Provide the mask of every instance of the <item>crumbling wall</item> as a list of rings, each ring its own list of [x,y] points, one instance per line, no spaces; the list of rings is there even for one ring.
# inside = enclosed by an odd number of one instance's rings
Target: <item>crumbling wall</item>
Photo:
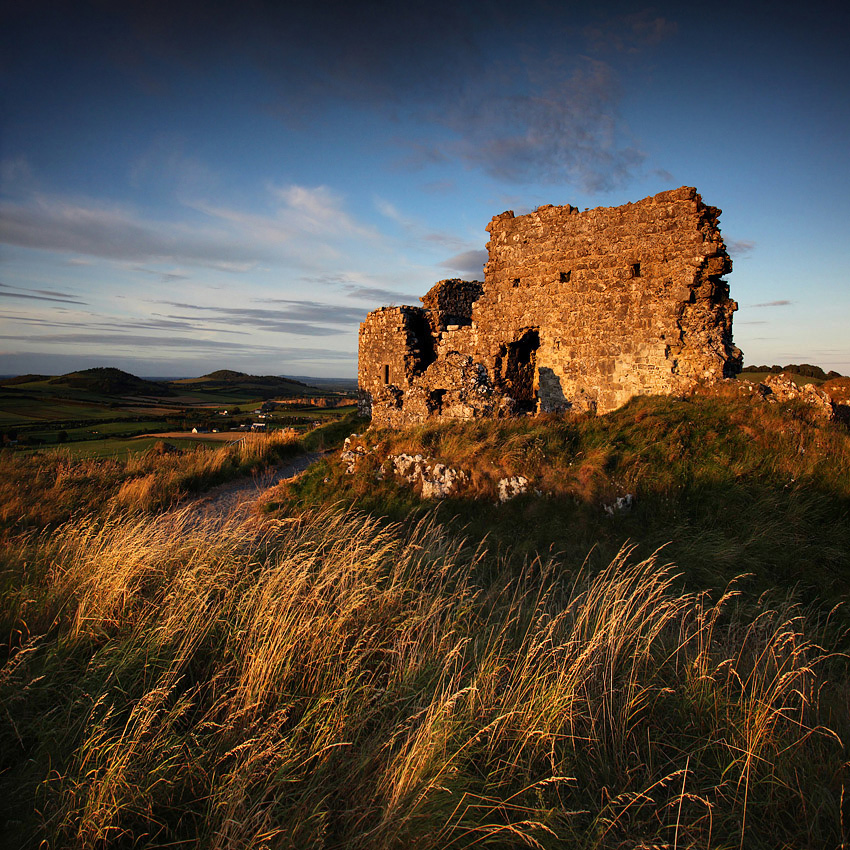
[[[523,217],[507,212],[495,217],[487,227],[490,237],[484,284],[455,280],[441,281],[422,299],[424,308],[395,308],[372,312],[360,328],[360,385],[376,424],[398,426],[436,416],[461,419],[539,411],[594,410],[601,413],[616,409],[635,395],[686,391],[700,381],[713,381],[740,371],[741,354],[732,341],[732,314],[737,307],[722,276],[732,269],[718,226],[719,209],[704,204],[694,188],[685,187],[622,206],[580,212],[572,206],[545,206]]]
[[[437,333],[445,331],[449,328],[471,325],[471,321],[473,305],[483,293],[483,283],[479,281],[465,281],[458,279],[446,279],[438,282],[420,299],[424,307],[429,313],[429,317],[433,330]]]

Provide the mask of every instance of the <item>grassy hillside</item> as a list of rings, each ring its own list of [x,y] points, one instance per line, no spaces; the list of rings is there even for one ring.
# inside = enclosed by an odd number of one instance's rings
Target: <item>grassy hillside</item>
[[[109,396],[125,396],[130,395],[159,397],[172,395],[171,389],[163,383],[148,381],[114,367],[98,367],[70,373],[50,379],[50,385],[61,385]]]
[[[0,450],[0,542],[30,529],[50,529],[74,517],[103,519],[115,512],[148,512],[170,507],[189,495],[282,459],[300,450],[301,445],[290,432],[275,431],[268,434],[248,434],[238,443],[213,446],[189,446],[186,442],[151,439],[145,442],[146,450],[103,457],[97,456],[98,442],[91,443],[93,453],[79,455],[62,448],[31,454]]]
[[[387,469],[386,457],[403,453],[418,455],[468,473],[468,483],[436,507],[439,517],[457,530],[521,558],[552,550],[579,564],[587,557],[597,568],[609,562],[626,542],[636,543],[643,558],[663,546],[663,557],[676,563],[694,589],[723,588],[729,580],[745,573],[753,594],[777,586],[799,589],[806,599],[844,599],[850,575],[850,434],[845,427],[815,420],[806,406],[768,404],[732,397],[696,396],[686,399],[643,397],[604,417],[546,418],[428,425],[403,431],[368,431],[356,442],[368,452],[351,475],[339,460],[315,468],[291,491],[289,504],[314,506],[336,499],[374,514],[399,519],[433,509],[434,502],[421,501],[416,490]],[[497,482],[512,475],[528,478],[527,494],[500,505]],[[630,510],[616,510],[617,498],[632,496]]]
[[[229,370],[221,370],[200,378],[174,382],[147,381],[117,369],[97,368],[55,377],[28,375],[0,381],[0,444],[30,450],[62,443],[70,446],[73,453],[83,455],[125,454],[138,446],[108,438],[151,432],[190,431],[194,425],[207,430],[235,430],[241,425],[250,426],[254,410],[267,399],[305,400],[301,406],[289,404],[267,419],[267,427],[311,428],[318,419],[343,417],[348,411],[337,407],[344,399],[339,393],[310,387],[295,380],[270,376],[252,376]],[[326,406],[320,409],[311,403],[317,400]],[[100,445],[79,445],[83,441]]]
[[[731,398],[641,399],[606,417],[475,423],[366,434],[364,458],[351,475],[336,461],[319,465],[277,499],[277,509],[238,521],[201,522],[147,495],[178,492],[195,462],[190,456],[150,455],[148,467],[95,476],[94,468],[71,469],[54,486],[55,468],[16,479],[40,482],[41,494],[13,511],[30,517],[29,532],[13,523],[0,560],[0,625],[5,650],[0,675],[0,843],[7,847],[390,848],[804,848],[840,847],[848,842],[845,791],[850,735],[845,619],[826,602],[847,587],[848,433],[811,420],[803,407],[760,406]],[[433,507],[393,476],[375,477],[384,456],[401,450],[421,452],[470,471],[468,490]],[[529,476],[530,493],[496,506],[496,483],[507,474]],[[68,494],[69,523],[41,514],[48,493]],[[232,466],[225,449],[204,454],[204,470]],[[632,511],[606,513],[610,500],[627,492],[635,496]],[[308,436],[331,443],[353,427],[351,421]],[[802,605],[792,587],[807,570],[816,570]],[[727,586],[727,578],[755,567],[760,575]],[[655,538],[673,541],[654,556]]]
[[[198,378],[184,379],[171,382],[171,386],[180,393],[186,390],[207,393],[225,393],[236,399],[243,398],[252,398],[269,399],[273,398],[322,396],[331,394],[326,390],[319,389],[294,379],[275,376],[255,376],[231,370],[218,370]]]

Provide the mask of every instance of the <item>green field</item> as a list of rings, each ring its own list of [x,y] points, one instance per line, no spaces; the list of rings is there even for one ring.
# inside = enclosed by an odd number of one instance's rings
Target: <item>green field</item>
[[[59,445],[66,445],[75,457],[105,457],[141,451],[153,442],[130,444],[118,438],[157,432],[191,430],[194,425],[235,431],[238,424],[256,422],[256,412],[270,394],[278,390],[291,397],[294,393],[323,397],[331,394],[282,379],[241,376],[237,373],[217,373],[218,379],[206,378],[155,385],[117,370],[98,369],[54,379],[41,376],[34,380],[11,379],[0,385],[0,432],[5,435],[4,444],[17,441],[23,451]],[[354,407],[324,408],[307,404],[281,405],[277,411],[264,420],[270,429],[292,427],[300,431],[310,430],[316,422],[327,422],[347,415]],[[137,392],[166,393],[139,398]],[[224,409],[230,409],[227,418],[218,414]]]
[[[103,458],[123,456],[129,454],[140,454],[151,448],[162,439],[158,437],[144,437],[132,439],[107,439],[65,444],[59,451],[68,450],[73,458]],[[200,446],[221,447],[223,443],[213,440],[206,440],[200,438],[168,438],[166,442],[178,449],[191,450]]]

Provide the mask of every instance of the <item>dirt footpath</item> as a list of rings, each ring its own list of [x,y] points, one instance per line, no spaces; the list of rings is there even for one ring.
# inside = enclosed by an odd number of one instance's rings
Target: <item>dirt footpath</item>
[[[319,452],[311,452],[291,458],[280,464],[258,473],[249,478],[241,478],[218,486],[179,506],[175,511],[185,512],[198,519],[222,519],[238,514],[246,514],[264,492],[285,480],[291,479],[305,470],[322,456]]]

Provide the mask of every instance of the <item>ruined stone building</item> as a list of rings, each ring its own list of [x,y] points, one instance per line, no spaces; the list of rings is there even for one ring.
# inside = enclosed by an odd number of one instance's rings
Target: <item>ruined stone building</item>
[[[684,187],[618,207],[581,211],[571,206],[544,206],[522,217],[508,211],[492,219],[483,281],[441,280],[421,299],[423,306],[386,307],[369,313],[359,332],[359,383],[362,401],[376,425],[397,427],[437,417],[464,419],[515,415],[522,412],[582,410],[611,411],[638,394],[668,394],[686,391],[698,383],[732,376],[740,370],[742,357],[732,340],[732,313],[737,309],[723,276],[732,269],[718,226],[719,209],[705,204],[694,188]]]

